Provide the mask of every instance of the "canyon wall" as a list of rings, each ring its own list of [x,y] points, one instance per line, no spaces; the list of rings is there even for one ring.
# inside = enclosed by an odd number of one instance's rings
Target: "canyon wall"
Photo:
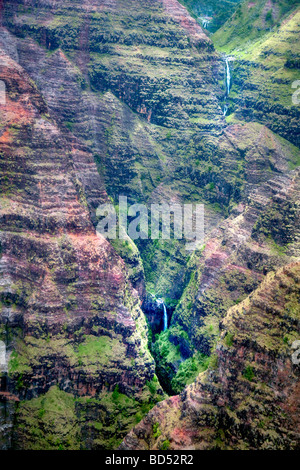
[[[92,156],[87,149],[72,136],[61,131],[48,113],[47,105],[24,69],[1,51],[0,75],[7,89],[5,106],[1,107],[1,338],[6,343],[7,353],[10,357],[8,375],[4,377],[0,395],[4,409],[2,426],[11,425],[11,404],[16,405],[12,440],[16,448],[92,448],[113,445],[134,421],[141,406],[149,406],[157,391],[162,392],[154,377],[154,362],[148,351],[146,335],[147,329],[138,294],[131,286],[125,264],[108,242],[96,232],[91,220],[88,199],[98,203],[107,199]],[[122,426],[117,422],[118,398],[124,401],[121,406],[128,408]],[[57,420],[48,410],[47,406],[58,410]],[[108,398],[114,394],[116,403],[114,411],[114,397],[110,404]],[[148,386],[154,380],[151,393]]]
[[[221,28],[213,38],[218,50],[196,20],[177,0],[129,0],[57,1],[12,0],[4,3],[0,33],[0,78],[6,85],[6,104],[1,106],[0,153],[1,160],[0,337],[7,349],[7,366],[0,380],[0,447],[20,449],[116,449],[127,434],[121,449],[299,448],[298,397],[298,369],[291,362],[291,347],[299,332],[299,145],[298,138],[299,108],[291,102],[291,84],[296,76],[296,43],[299,12],[274,8],[279,30],[271,32],[265,23],[266,6],[258,1],[263,33],[257,49],[247,49],[247,35],[241,43],[241,58],[236,53],[236,16],[223,26],[228,41],[223,45]],[[98,205],[109,201],[117,207],[119,195],[127,196],[130,203],[204,203],[206,244],[191,254],[179,240],[108,241],[96,233]],[[154,315],[148,292],[163,297],[172,318],[169,330],[156,336],[150,332],[141,305],[158,332],[161,327]],[[232,66],[232,85],[227,116],[223,114],[225,90],[224,54],[236,54]],[[166,397],[159,382],[172,397],[160,402]]]

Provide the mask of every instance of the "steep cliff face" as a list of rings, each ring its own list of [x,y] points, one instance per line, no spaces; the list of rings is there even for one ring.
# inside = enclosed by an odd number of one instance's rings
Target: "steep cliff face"
[[[5,24],[14,36],[7,38],[2,34],[2,44],[11,50],[14,42],[14,53],[41,91],[47,102],[50,112],[61,127],[67,128],[89,148],[95,159],[109,194],[117,205],[119,194],[127,195],[130,201],[153,202],[176,200],[180,202],[206,199],[206,191],[198,188],[212,183],[212,178],[221,179],[217,165],[208,163],[211,155],[210,141],[218,136],[225,124],[220,103],[223,93],[217,79],[221,78],[220,57],[214,52],[212,44],[199,25],[177,1],[104,2],[91,2],[31,2],[13,1],[5,6]],[[184,266],[187,257],[180,244],[175,250],[173,246],[158,247],[155,252],[158,261],[157,266],[146,266],[147,274],[152,271],[153,279],[151,287],[174,300],[181,296],[180,279],[184,278]],[[221,215],[208,207],[207,227],[215,226]],[[234,191],[229,180],[219,198],[225,205]],[[147,263],[150,246],[139,246],[143,260]],[[135,286],[141,285],[143,275],[137,263],[134,269],[140,272],[133,281]],[[167,260],[172,258],[174,262],[170,268]],[[222,177],[228,181],[225,171]],[[213,198],[208,194],[209,202]]]
[[[128,1],[114,2],[99,1],[93,4],[89,2],[39,3],[39,4],[17,1],[10,2],[5,11],[5,24],[20,38],[24,37],[32,38],[49,51],[43,65],[31,63],[31,72],[36,74],[49,63],[51,52],[60,49],[66,53],[73,64],[77,65],[83,76],[80,84],[84,87],[89,85],[96,91],[104,92],[110,90],[133,110],[146,118],[149,122],[170,127],[179,127],[183,120],[190,128],[189,118],[200,118],[209,112],[218,116],[221,125],[221,113],[214,95],[219,91],[212,73],[217,57],[213,52],[213,45],[198,24],[176,0],[150,1],[135,2],[129,9]],[[46,89],[50,79],[45,70],[39,76],[38,84],[42,84],[46,75],[46,82],[42,88]],[[51,90],[54,99],[60,87],[53,84],[54,76],[52,76]],[[66,95],[59,108],[70,108],[71,104]],[[41,62],[42,51],[37,52],[37,44],[31,43],[31,48],[35,48]],[[208,85],[210,93],[203,89],[193,93],[203,85]],[[203,111],[204,102],[209,109]],[[60,60],[55,54],[52,60]],[[52,106],[57,110],[58,106],[52,102]],[[20,60],[26,62],[20,53]]]
[[[193,384],[187,387],[181,395],[173,397],[157,405],[137,427],[129,434],[121,445],[121,449],[286,449],[299,449],[300,441],[299,404],[299,367],[292,362],[292,344],[299,336],[299,322],[300,264],[295,263],[268,275],[259,288],[248,297],[240,305],[230,308],[221,324],[222,333],[216,351],[214,363],[208,371],[201,374]]]
[[[224,317],[229,307],[240,302],[262,282],[265,274],[299,257],[299,170],[290,170],[299,158],[299,152],[297,148],[277,137],[266,128],[258,124],[229,126],[218,144],[226,158],[226,165],[234,164],[240,168],[239,178],[245,183],[244,194],[239,203],[231,208],[231,215],[210,233],[202,250],[193,254],[189,262],[189,268],[192,273],[188,284],[173,315],[169,331],[162,334],[155,346],[155,356],[160,357],[159,374],[166,377],[168,391],[172,393],[181,391],[186,383],[195,378],[203,366],[208,366],[210,356],[219,335],[219,320]],[[163,354],[166,349],[169,354]]]
[[[148,385],[154,379],[154,363],[147,349],[145,318],[140,310],[137,292],[132,289],[124,263],[109,243],[95,232],[90,216],[88,200],[94,204],[107,199],[91,154],[73,136],[61,132],[49,115],[47,107],[36,87],[21,67],[1,51],[0,76],[6,85],[6,104],[1,107],[1,340],[5,341],[9,360],[7,376],[3,376],[0,396],[3,408],[11,410],[12,404],[16,402],[13,435],[13,446],[19,448],[92,448],[113,445],[128,429],[129,423],[133,423],[141,406],[150,407],[159,386],[154,381],[150,393]],[[61,410],[61,416],[53,420],[46,415],[49,406]],[[118,403],[121,399],[121,407],[128,408],[124,421],[118,417]],[[113,397],[110,406],[116,409],[108,410],[109,396]],[[97,413],[91,412],[97,403]],[[66,424],[60,421],[67,416]]]
[[[182,394],[158,405],[126,439],[121,448],[292,448],[299,445],[298,422],[291,417],[299,405],[296,380],[298,372],[290,363],[289,352],[292,340],[298,336],[299,245],[299,154],[297,129],[300,111],[291,102],[291,82],[296,76],[296,40],[299,12],[293,8],[279,11],[277,3],[286,7],[289,2],[277,2],[272,10],[281,24],[270,32],[264,15],[267,3],[257,2],[263,31],[260,40],[255,34],[241,43],[243,50],[238,52],[235,33],[236,15],[223,27],[231,29],[225,47],[216,33],[216,47],[238,59],[230,64],[232,79],[228,113],[224,118],[224,61],[198,23],[177,0],[130,0],[56,1],[12,0],[4,4],[3,25],[0,29],[1,77],[7,87],[7,104],[0,107],[2,116],[0,136],[1,152],[1,337],[7,346],[9,363],[7,374],[1,378],[0,446],[29,449],[116,448],[123,437],[163,396],[147,344],[151,342],[140,306],[142,299],[158,332],[161,328],[144,288],[162,297],[173,314],[169,330],[160,334],[153,347],[157,371],[167,392]],[[131,203],[193,202],[205,204],[206,244],[190,256],[181,240],[107,241],[95,234],[97,205],[110,200],[117,206],[119,195],[126,195]],[[266,343],[253,326],[267,315],[274,329],[262,325]],[[252,3],[241,7],[247,26]],[[285,415],[279,409],[287,396]],[[286,376],[288,391],[280,381]]]

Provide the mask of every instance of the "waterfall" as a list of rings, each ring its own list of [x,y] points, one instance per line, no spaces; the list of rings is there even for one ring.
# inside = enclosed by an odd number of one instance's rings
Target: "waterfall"
[[[163,299],[160,298],[156,299],[155,296],[153,296],[155,299],[158,306],[163,306],[163,331],[166,331],[168,327],[168,320],[167,309],[165,304],[163,300]]]
[[[227,96],[229,96],[230,90],[231,79],[229,63],[229,60],[226,56],[225,60],[226,64],[226,90]]]
[[[163,301],[164,317],[164,331],[166,331],[168,327],[168,321],[167,310],[165,305]]]
[[[204,17],[199,17],[199,18],[202,22],[202,26],[205,28],[207,28],[210,22],[210,20]]]
[[[228,110],[228,105],[227,100],[229,96],[231,85],[231,72],[229,64],[229,61],[233,60],[233,58],[225,56],[225,85],[226,89],[225,98],[225,102],[223,112],[224,118],[227,114]]]
[[[7,367],[6,352],[6,347],[4,342],[2,341],[0,341],[0,371],[6,371]]]
[[[15,406],[14,402],[9,399],[9,394],[7,386],[8,364],[8,360],[9,356],[6,350],[6,346],[4,342],[0,340],[0,450],[8,450],[11,448],[12,434],[13,424],[14,420]]]

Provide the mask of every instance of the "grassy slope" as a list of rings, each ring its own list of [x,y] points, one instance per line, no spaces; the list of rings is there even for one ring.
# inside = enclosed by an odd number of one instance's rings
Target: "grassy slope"
[[[77,69],[77,80],[81,83],[83,90],[74,87],[74,93],[81,93],[83,98],[73,109],[64,109],[64,124],[89,147],[95,156],[109,194],[118,205],[118,194],[126,194],[132,202],[142,202],[166,200],[172,198],[184,201],[206,201],[213,204],[217,195],[221,205],[227,206],[227,196],[212,189],[208,192],[205,187],[212,184],[212,179],[221,179],[218,161],[211,162],[211,152],[206,134],[219,133],[224,123],[218,96],[222,94],[215,77],[215,70],[219,59],[211,47],[195,46],[186,31],[171,20],[159,2],[135,2],[135,6],[123,0],[118,2],[118,8],[94,13],[86,19],[82,13],[80,5],[67,2],[52,9],[51,14],[33,6],[31,11],[18,11],[17,15],[25,36],[33,38],[40,46],[44,46],[44,37],[46,33],[48,49],[37,73],[42,88],[47,81],[53,67],[57,67],[58,47],[64,52],[67,67]],[[148,288],[174,300],[180,297],[187,255],[182,244],[160,243],[156,246],[145,244],[138,245],[145,265]],[[78,36],[85,38],[85,46],[90,51],[84,55],[88,59],[83,76],[78,68]],[[87,111],[81,108],[87,98],[100,109],[92,124],[87,125],[86,118]],[[57,73],[57,96],[65,103],[67,88]],[[211,219],[219,219],[220,215],[211,207],[209,211]],[[14,20],[8,20],[10,28],[14,31]],[[96,132],[89,132],[97,121]],[[73,97],[68,100],[66,106],[72,103]],[[222,180],[228,180],[223,171]]]

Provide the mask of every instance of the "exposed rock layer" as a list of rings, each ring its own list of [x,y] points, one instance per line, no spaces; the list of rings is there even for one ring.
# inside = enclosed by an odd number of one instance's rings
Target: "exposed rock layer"
[[[1,107],[1,249],[1,336],[6,342],[7,354],[11,354],[8,379],[2,389],[4,402],[14,395],[13,400],[31,400],[48,392],[55,385],[72,397],[93,397],[101,402],[101,393],[112,392],[118,385],[119,391],[143,402],[142,392],[154,376],[154,363],[147,349],[145,320],[139,306],[139,298],[129,283],[127,271],[123,261],[108,242],[96,233],[90,217],[88,198],[93,204],[108,200],[91,154],[73,137],[61,131],[47,113],[47,106],[33,83],[22,68],[1,51],[0,76],[7,86],[6,105]],[[58,433],[58,443],[47,441],[47,447],[103,446],[102,430],[98,429],[94,438],[89,440],[87,430],[84,438],[82,428],[70,442]],[[23,434],[19,429],[17,417],[14,432],[14,446],[24,448],[39,447],[39,440],[31,442],[36,422]],[[17,416],[22,416],[23,404],[17,406]],[[117,439],[124,430],[120,429],[112,438]],[[148,391],[145,397],[145,403],[152,397]],[[84,404],[82,413],[86,413],[89,405]],[[133,409],[133,420],[137,411]]]
[[[289,359],[291,341],[298,338],[298,264],[293,265],[265,278],[266,273],[299,259],[299,150],[261,124],[238,122],[237,117],[251,121],[258,120],[296,144],[297,111],[285,101],[274,107],[268,97],[261,112],[257,97],[266,98],[264,85],[257,84],[253,68],[256,62],[240,62],[235,71],[232,101],[236,106],[236,116],[228,115],[228,126],[222,112],[224,64],[200,26],[176,0],[40,2],[18,0],[7,3],[0,35],[2,80],[7,84],[7,104],[2,108],[1,149],[1,229],[1,338],[5,340],[10,358],[8,376],[1,379],[1,446],[20,448],[116,448],[121,438],[137,423],[163,394],[154,374],[154,363],[147,348],[147,328],[138,302],[145,297],[144,270],[149,287],[164,296],[169,309],[176,306],[166,346],[176,352],[159,363],[170,383],[182,377],[187,361],[210,356],[223,330],[218,347],[219,366],[216,372],[215,354],[210,357],[211,369],[178,396],[160,404],[125,440],[122,448],[293,448],[299,445],[299,422],[291,416],[298,409],[297,374]],[[138,242],[138,248],[131,240],[109,243],[95,234],[95,210],[100,203],[108,201],[107,192],[118,205],[118,194],[126,194],[131,202],[206,202],[207,246],[189,258],[181,242]],[[296,29],[282,25],[279,37],[294,39]],[[252,341],[266,315],[274,327],[273,331],[263,324],[263,335]],[[274,69],[266,67],[267,54],[258,62],[264,78]],[[271,53],[282,63],[284,55],[277,49]],[[243,86],[243,94],[234,96],[235,88]],[[281,383],[287,377],[288,391]],[[254,332],[247,315],[257,328]],[[270,50],[265,43],[261,52]]]

